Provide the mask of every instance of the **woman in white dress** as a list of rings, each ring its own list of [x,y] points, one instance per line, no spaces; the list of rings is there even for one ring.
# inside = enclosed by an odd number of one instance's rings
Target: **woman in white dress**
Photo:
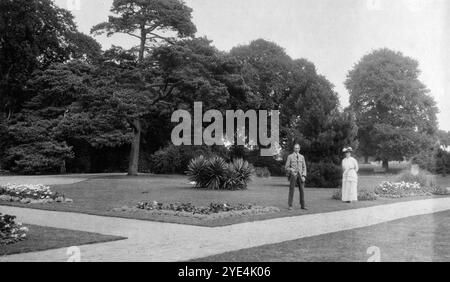
[[[359,168],[357,160],[350,155],[354,150],[350,147],[343,149],[345,156],[342,162],[343,175],[342,186],[342,201],[349,203],[358,201],[358,195],[357,191],[358,181],[358,172]]]

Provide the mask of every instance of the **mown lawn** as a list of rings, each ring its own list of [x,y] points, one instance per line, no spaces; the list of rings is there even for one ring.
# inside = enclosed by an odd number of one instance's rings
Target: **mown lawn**
[[[30,229],[27,239],[14,244],[8,245],[0,246],[0,256],[31,252],[34,252],[67,247],[114,241],[125,239],[120,237],[104,235],[100,234],[69,230],[52,228],[32,225],[24,225]]]
[[[379,199],[373,202],[361,202],[350,205],[331,199],[334,189],[306,189],[306,198],[309,211],[300,211],[298,205],[295,211],[287,211],[288,184],[285,177],[273,177],[269,179],[256,179],[249,186],[248,190],[242,191],[206,191],[193,189],[186,177],[182,176],[160,176],[144,175],[139,177],[116,176],[97,176],[83,182],[67,185],[52,186],[52,189],[61,193],[74,200],[74,203],[42,205],[31,205],[11,204],[3,202],[0,204],[7,205],[21,206],[31,208],[76,212],[99,215],[178,223],[206,226],[220,226],[279,217],[294,216],[304,214],[328,212],[347,209],[352,209],[391,203],[398,201],[415,200],[423,198],[412,198],[400,200]],[[212,202],[219,203],[248,203],[263,206],[273,206],[281,209],[280,213],[243,217],[235,217],[213,221],[204,221],[196,219],[168,216],[156,216],[143,212],[134,213],[116,212],[112,209],[127,206],[133,206],[142,201],[154,201],[170,203],[181,202],[205,206]],[[372,189],[383,180],[390,180],[392,176],[376,175],[378,176],[361,176],[360,181],[360,188]],[[450,185],[450,178],[441,180]],[[298,191],[296,191],[296,199],[298,202]]]
[[[380,258],[382,262],[450,262],[450,242],[448,234],[450,234],[450,211],[434,214],[414,217],[398,220],[369,227],[328,234],[265,246],[232,252],[196,260],[200,262],[365,262],[375,254],[373,253],[368,254],[368,249],[373,246],[379,249]]]

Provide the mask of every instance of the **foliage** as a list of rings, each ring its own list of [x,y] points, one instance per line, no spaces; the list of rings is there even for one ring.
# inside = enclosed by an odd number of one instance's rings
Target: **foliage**
[[[220,156],[228,160],[226,148],[219,146],[215,146],[211,147],[207,146],[178,146],[170,145],[157,151],[149,157],[146,168],[142,167],[139,169],[142,171],[148,171],[157,174],[184,174],[186,171],[191,160],[199,156],[204,156],[208,158],[215,156]]]
[[[263,178],[267,178],[271,177],[271,174],[268,168],[266,167],[254,167],[254,173],[256,177]]]
[[[204,39],[193,39],[178,42],[172,45],[165,45],[154,49],[151,55],[144,62],[143,69],[138,68],[131,54],[118,50],[112,50],[107,54],[114,58],[107,60],[102,68],[103,72],[101,76],[106,89],[101,93],[95,85],[91,92],[106,97],[105,109],[95,111],[93,116],[115,113],[115,118],[121,120],[121,124],[126,124],[130,129],[127,133],[131,135],[131,143],[136,142],[136,127],[142,134],[145,139],[143,143],[146,148],[155,146],[155,142],[166,144],[172,128],[170,119],[173,111],[180,109],[191,110],[194,101],[203,101],[205,110],[212,108],[220,108],[224,106],[229,96],[229,89],[236,92],[243,83],[235,78],[238,72],[238,66],[229,58],[210,45],[210,42]],[[123,58],[124,63],[118,63],[114,57]],[[88,110],[91,117],[93,111]]]
[[[307,181],[307,186],[317,188],[336,188],[340,186],[342,181],[342,172],[341,167],[332,163],[322,162],[317,163],[307,163],[308,174]]]
[[[207,187],[207,184],[209,180],[209,176],[207,168],[208,168],[209,164],[208,159],[207,159],[203,156],[199,156],[199,157],[192,159],[189,164],[186,173],[191,181],[195,182],[196,188],[202,188]]]
[[[247,184],[251,181],[252,169],[248,162],[238,159],[234,160],[230,163],[227,163],[222,157],[214,157],[207,159],[201,156],[194,159],[192,159],[188,167],[187,174],[190,180],[195,182],[195,188],[200,188],[214,190],[243,190],[247,188]]]
[[[242,72],[244,79],[252,91],[241,99],[231,100],[231,107],[239,107],[245,110],[249,108],[256,109],[278,109],[285,96],[285,91],[288,87],[288,81],[292,76],[290,73],[293,63],[291,58],[286,54],[285,50],[276,44],[262,39],[252,41],[250,44],[236,47],[230,51],[231,56],[237,58],[243,66]]]
[[[25,227],[20,223],[15,222],[16,217],[9,215],[0,213],[0,245],[6,245],[13,244],[26,239],[28,230],[29,229]]]
[[[195,97],[210,101],[210,107],[215,108],[225,103],[227,96],[227,84],[239,87],[233,80],[228,80],[227,76],[234,77],[229,72],[238,71],[225,56],[220,55],[216,49],[210,46],[208,41],[198,40],[199,41],[184,42],[172,47],[164,47],[155,52],[155,60],[160,60],[161,71],[165,72],[158,77],[164,81],[154,80],[147,83],[163,83],[170,86],[171,81],[178,81],[177,88],[172,90],[180,97],[171,99],[172,105],[167,98],[165,104],[154,103],[158,98],[158,94],[142,85],[141,76],[143,72],[136,68],[135,58],[132,54],[116,48],[106,52],[98,66],[94,66],[76,60],[65,64],[54,64],[44,71],[36,73],[29,83],[29,89],[33,96],[21,113],[9,122],[7,131],[11,131],[18,137],[26,135],[26,139],[12,137],[7,139],[7,146],[12,150],[23,143],[35,147],[38,140],[31,140],[32,136],[41,141],[57,143],[66,140],[69,146],[80,146],[97,149],[105,147],[113,148],[129,144],[133,137],[131,121],[138,117],[145,116],[153,121],[148,127],[158,128],[159,135],[165,136],[160,131],[170,132],[170,112],[181,105],[191,105]],[[186,69],[186,63],[192,64],[192,68]],[[57,163],[62,163],[65,159],[61,156]],[[156,135],[145,136],[150,140]],[[195,59],[185,61],[187,56]],[[172,60],[174,56],[181,59]],[[215,73],[204,73],[209,70]],[[78,147],[74,151],[81,151]],[[187,161],[183,163],[185,169]]]
[[[138,161],[141,169],[158,173],[182,173],[192,158],[199,155],[187,149],[165,148],[151,155],[168,142],[171,129],[170,114],[177,109],[191,110],[194,101],[204,101],[204,109],[272,109],[281,111],[281,145],[287,151],[297,142],[301,144],[307,160],[314,163],[323,162],[338,163],[342,146],[357,146],[355,139],[357,129],[354,117],[350,112],[341,112],[338,96],[330,82],[316,71],[314,64],[304,59],[292,60],[279,45],[260,39],[234,49],[228,53],[217,50],[207,38],[193,38],[196,30],[191,18],[192,10],[179,0],[115,0],[111,8],[112,14],[107,21],[92,28],[92,35],[123,33],[140,40],[139,47],[128,50],[115,46],[102,53],[97,42],[88,36],[77,32],[71,13],[58,8],[49,0],[35,2],[20,0],[2,2],[1,16],[8,20],[5,48],[1,50],[0,71],[11,95],[4,101],[0,101],[5,110],[0,109],[0,157],[6,168],[17,172],[42,173],[63,171],[66,162],[70,169],[91,170],[93,159],[106,155],[104,160],[111,160],[115,150],[119,152],[116,157],[128,161],[130,174],[137,173]],[[222,154],[217,154],[225,159],[242,158],[258,167],[267,167],[272,175],[283,175],[283,162],[274,158],[260,157],[257,150],[238,157]],[[324,185],[325,176],[318,174],[312,185]],[[51,28],[42,31],[40,22]],[[131,148],[128,159],[122,152]],[[13,107],[14,114],[2,113]],[[15,34],[24,35],[25,31],[32,32],[23,38]],[[5,53],[15,55],[6,61]],[[208,150],[201,149],[201,154],[208,156]],[[11,75],[3,73],[12,66]],[[121,163],[109,169],[123,168]],[[24,12],[19,18],[16,11]],[[319,174],[330,170],[319,170]]]
[[[153,173],[160,174],[172,174],[179,173],[182,166],[183,158],[178,147],[171,145],[159,150],[152,155],[151,154],[150,160],[148,166],[148,170]],[[141,171],[144,171],[146,169],[140,168]],[[181,171],[185,171],[182,168]]]
[[[439,174],[446,175],[450,174],[450,152],[446,151],[441,148],[434,148],[431,150],[425,150],[416,155],[412,159],[412,163],[420,166],[420,168],[424,169],[433,173]]]
[[[92,147],[119,146],[129,141],[127,127],[121,122],[119,113],[114,111],[109,103],[110,95],[95,83],[95,68],[83,62],[73,61],[65,64],[53,64],[45,71],[37,72],[29,82],[28,88],[33,97],[24,106],[23,110],[6,123],[8,133],[2,137],[5,153],[4,160],[6,168],[20,173],[52,173],[59,172],[64,163],[74,157],[71,145],[87,144]]]
[[[378,197],[375,193],[375,192],[364,189],[358,189],[358,201],[374,201],[378,199]],[[332,199],[335,200],[342,200],[342,189],[337,189],[339,190],[335,190],[332,196]]]
[[[290,151],[295,143],[300,143],[307,160],[312,162],[329,161],[335,163],[340,162],[340,153],[343,146],[350,146],[357,147],[356,137],[357,131],[356,123],[352,113],[341,112],[337,93],[333,89],[333,85],[323,76],[317,73],[315,65],[304,59],[294,60],[287,55],[284,49],[276,44],[259,38],[248,45],[239,46],[231,50],[230,54],[235,57],[243,64],[242,75],[251,92],[240,100],[240,107],[265,110],[269,109],[280,110],[280,144],[285,151]],[[251,162],[256,166],[268,166],[274,176],[284,174],[274,167]]]
[[[65,142],[46,141],[48,142],[37,142],[29,144],[24,144],[10,148],[6,152],[4,162],[6,167],[13,172],[25,174],[44,174],[59,173],[64,170],[65,160],[73,158],[73,154],[70,147],[69,148]]]
[[[29,99],[26,87],[26,82],[31,76],[34,71],[44,69],[53,63],[61,63],[74,58],[92,61],[101,53],[101,47],[94,39],[77,31],[72,15],[69,11],[59,8],[50,0],[32,1],[26,0],[0,1],[0,113],[6,113],[8,117],[21,110],[22,105]]]
[[[385,168],[388,168],[388,160],[401,160],[405,157],[410,157],[434,143],[434,135],[437,130],[437,119],[436,115],[438,111],[435,101],[424,84],[418,80],[420,72],[417,61],[402,54],[388,49],[379,49],[363,57],[349,73],[345,83],[350,95],[351,110],[355,112],[359,132],[358,137],[362,155],[367,156],[373,156],[382,160]]]
[[[116,16],[110,16],[107,22],[100,23],[92,28],[91,33],[98,35],[106,33],[107,36],[111,36],[117,33],[122,33],[139,39],[141,44],[139,47],[140,55],[140,61],[142,61],[145,51],[148,45],[157,43],[162,40],[169,42],[173,42],[176,38],[164,37],[166,33],[175,32],[179,38],[192,36],[196,32],[196,28],[191,19],[192,9],[186,6],[183,1],[177,0],[114,0],[112,5],[111,12]]]
[[[225,180],[223,185],[225,190],[245,190],[249,181],[250,181],[253,173],[252,167],[250,166],[248,162],[241,159],[235,159],[228,165],[228,169],[227,176]]]
[[[252,151],[248,151],[250,152],[244,154],[243,158],[253,165],[255,167],[263,168],[267,168],[268,171],[270,175],[275,176],[284,176],[285,174],[284,168],[285,162],[282,161],[284,160],[279,160],[275,157],[265,156],[261,156],[259,150],[254,150]]]
[[[432,194],[433,188],[423,186],[419,183],[415,182],[414,183],[404,182],[391,182],[385,181],[376,187],[375,192],[378,196],[386,198],[400,198],[420,196],[428,196]]]
[[[207,161],[205,168],[205,177],[201,177],[201,179],[206,179],[206,183],[197,183],[197,188],[204,188],[213,190],[217,190],[228,189],[227,180],[229,180],[228,175],[228,166],[226,162],[223,158],[219,157],[213,157]]]
[[[439,145],[443,146],[445,148],[450,146],[450,131],[438,130],[437,134],[438,142],[439,140]]]
[[[137,48],[138,54],[136,67],[121,72],[128,81],[130,77],[136,82],[117,92],[117,103],[126,110],[127,116],[126,120],[132,130],[132,139],[130,151],[128,175],[137,175],[138,171],[141,140],[141,136],[145,129],[142,124],[144,116],[171,96],[175,87],[181,81],[177,80],[163,81],[158,73],[158,65],[154,59],[144,63],[146,53],[152,53],[155,47],[165,42],[173,45],[177,39],[193,36],[196,31],[196,27],[191,20],[192,9],[186,6],[184,2],[179,0],[113,0],[111,11],[115,16],[110,16],[108,22],[100,23],[92,28],[91,33],[99,35],[105,33],[109,36],[118,33],[123,33],[139,39],[140,43]],[[166,32],[175,32],[178,38],[170,38],[166,37]]]

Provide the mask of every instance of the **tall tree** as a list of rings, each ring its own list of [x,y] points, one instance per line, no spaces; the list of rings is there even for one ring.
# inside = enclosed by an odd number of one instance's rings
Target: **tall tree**
[[[333,89],[334,87],[325,77],[318,74],[313,63],[303,59],[293,61],[292,75],[281,108],[282,118],[285,137],[285,146],[290,149],[296,143],[300,143],[305,152],[310,162],[321,162],[326,161],[338,164],[340,160],[341,152],[342,148],[346,146],[357,146],[356,138],[357,128],[354,117],[351,113],[341,111],[338,95]]]
[[[91,33],[96,34],[101,34],[105,33],[110,36],[116,33],[123,33],[138,39],[139,40],[138,53],[138,65],[142,69],[146,52],[150,51],[158,45],[162,43],[173,43],[178,38],[183,38],[193,36],[197,30],[191,19],[192,9],[186,6],[183,1],[177,0],[114,0],[111,12],[117,16],[110,16],[108,22],[101,23],[93,27]],[[133,128],[134,136],[131,146],[128,175],[137,175],[142,131],[142,115],[136,113],[135,117],[129,120],[129,124]],[[159,96],[154,98],[155,102],[171,94],[173,89],[173,85],[169,85],[162,90],[157,91]]]
[[[379,49],[363,57],[349,73],[345,84],[350,94],[350,109],[355,112],[359,130],[359,140],[362,153],[367,156],[373,156],[383,161],[383,168],[388,169],[390,160],[402,160],[406,157],[410,157],[426,146],[434,144],[433,137],[437,130],[437,120],[436,115],[438,111],[436,104],[425,85],[418,78],[420,73],[418,61],[399,53],[388,49]]]

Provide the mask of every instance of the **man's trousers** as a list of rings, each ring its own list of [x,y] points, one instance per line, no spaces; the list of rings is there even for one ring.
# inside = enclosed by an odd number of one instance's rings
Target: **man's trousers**
[[[304,187],[305,183],[302,180],[302,178],[300,174],[291,174],[289,179],[290,179],[289,199],[289,207],[292,207],[293,205],[294,191],[296,186],[298,185],[300,194],[300,205],[303,209],[305,206],[304,191]]]

